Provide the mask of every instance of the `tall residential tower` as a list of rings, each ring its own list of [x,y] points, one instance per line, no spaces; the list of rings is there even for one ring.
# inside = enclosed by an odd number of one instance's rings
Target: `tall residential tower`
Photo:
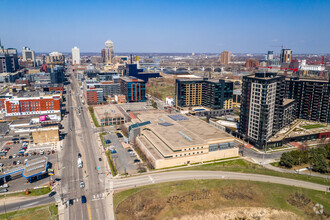
[[[75,65],[80,65],[80,52],[79,48],[75,46],[76,47],[72,48],[72,64]]]
[[[112,63],[112,60],[114,56],[114,46],[112,41],[109,40],[105,42],[105,50],[104,48],[105,52],[104,50],[105,54],[105,63],[110,64]]]

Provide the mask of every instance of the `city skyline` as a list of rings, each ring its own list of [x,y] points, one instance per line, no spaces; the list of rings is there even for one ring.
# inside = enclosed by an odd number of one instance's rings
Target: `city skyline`
[[[13,47],[21,51],[22,46],[27,46],[37,52],[43,52],[58,51],[69,52],[74,45],[78,46],[82,52],[99,52],[104,46],[105,40],[113,40],[116,52],[134,52],[141,53],[145,52],[162,53],[219,53],[225,49],[234,53],[263,53],[269,50],[279,51],[281,46],[291,49],[295,53],[329,53],[330,43],[326,40],[330,37],[329,24],[329,20],[326,16],[330,6],[327,1],[318,1],[312,3],[308,1],[280,1],[272,2],[248,1],[225,2],[221,1],[168,1],[164,2],[144,1],[135,2],[129,1],[122,2],[118,1],[109,2],[97,1],[88,5],[87,1],[71,2],[46,3],[39,1],[28,2],[20,1],[3,1],[3,12],[0,16],[2,29],[1,38],[2,44],[6,47]],[[15,18],[11,15],[15,10]],[[108,16],[109,11],[112,16]]]

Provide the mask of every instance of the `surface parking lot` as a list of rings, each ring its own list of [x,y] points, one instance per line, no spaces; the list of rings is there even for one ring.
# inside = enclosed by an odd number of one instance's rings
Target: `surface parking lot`
[[[129,153],[128,149],[129,148],[125,149],[121,142],[125,142],[123,137],[119,138],[117,136],[115,133],[111,132],[112,133],[108,133],[105,135],[103,137],[105,141],[109,140],[112,142],[105,145],[113,147],[113,152],[111,155],[114,161],[119,174],[125,174],[125,170],[128,174],[138,173],[139,164],[134,162],[137,158],[135,152],[130,150],[130,152]]]

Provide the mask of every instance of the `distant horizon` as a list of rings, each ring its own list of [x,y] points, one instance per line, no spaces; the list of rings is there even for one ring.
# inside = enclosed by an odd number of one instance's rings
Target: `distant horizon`
[[[328,16],[330,9],[329,0],[310,1],[306,0],[276,0],[272,1],[246,0],[227,1],[221,0],[168,0],[164,1],[144,0],[137,1],[131,0],[121,1],[115,0],[111,1],[101,0],[94,1],[76,0],[69,1],[59,0],[55,2],[36,0],[27,1],[21,0],[2,0],[1,4],[0,23],[2,44],[6,47],[13,47],[20,50],[25,45],[36,51],[70,51],[75,46],[79,47],[81,51],[101,51],[106,40],[114,41],[114,51],[156,51],[152,53],[174,53],[168,51],[181,51],[185,53],[220,53],[224,50],[228,50],[234,53],[246,53],[240,51],[250,51],[247,53],[265,53],[269,50],[279,51],[281,46],[291,49],[294,54],[330,54],[330,20]]]

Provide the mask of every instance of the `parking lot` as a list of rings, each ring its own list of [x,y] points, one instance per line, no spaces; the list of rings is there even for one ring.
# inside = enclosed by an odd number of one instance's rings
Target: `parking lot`
[[[123,141],[124,143],[124,137],[118,137],[115,133],[111,132],[103,136],[107,146],[111,147],[112,151],[111,155],[115,163],[115,165],[119,174],[125,174],[125,172],[129,174],[138,173],[139,163],[140,162],[134,161],[138,159],[135,152],[130,148],[125,149],[122,143]],[[107,143],[108,140],[112,141],[110,142],[112,143]]]

